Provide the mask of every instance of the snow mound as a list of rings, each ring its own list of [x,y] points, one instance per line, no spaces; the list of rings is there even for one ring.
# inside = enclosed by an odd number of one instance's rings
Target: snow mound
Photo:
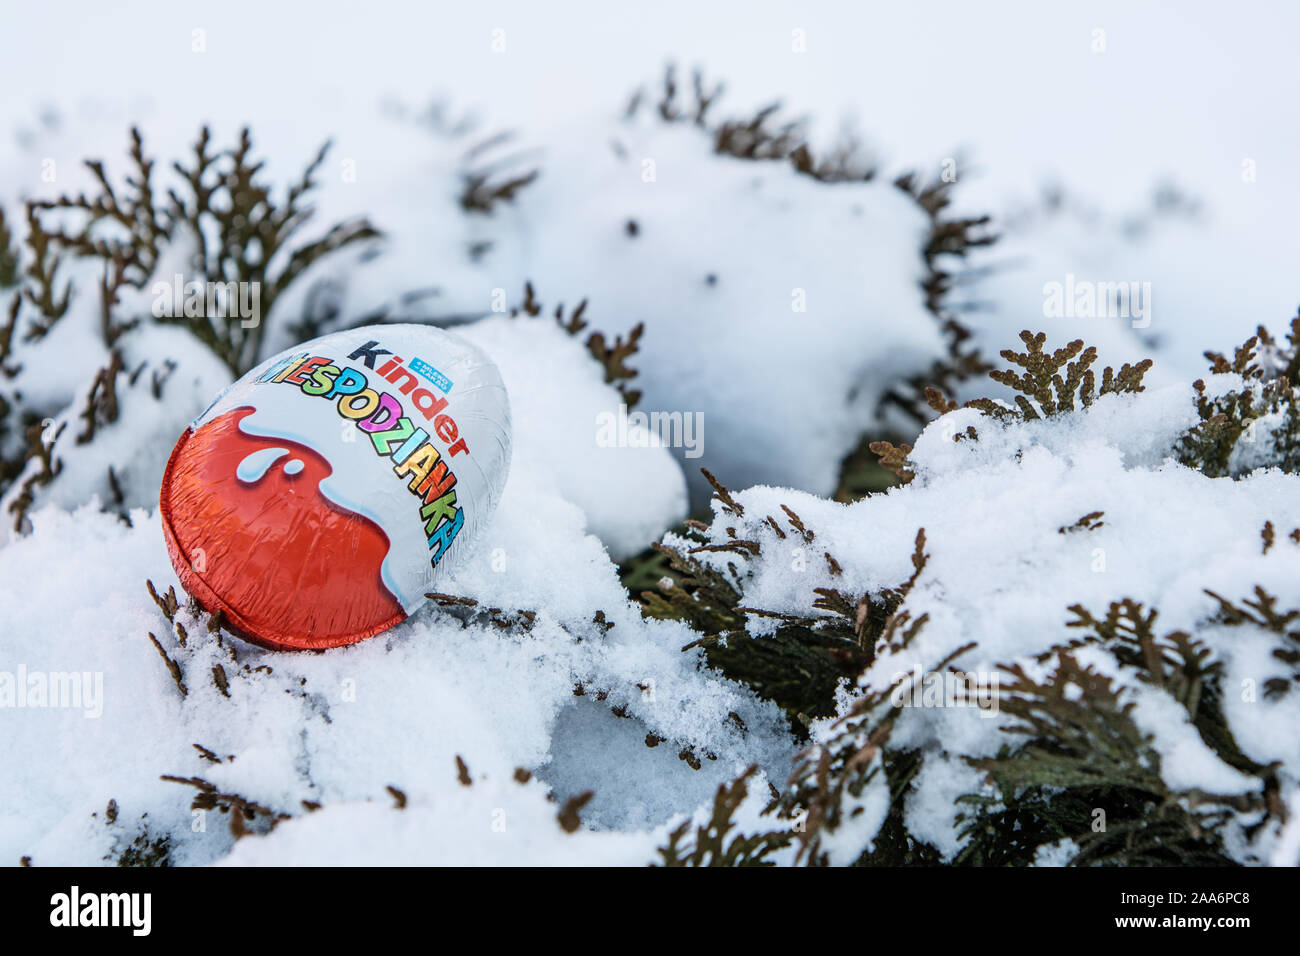
[[[697,807],[703,794],[757,761],[783,779],[792,751],[779,711],[700,665],[697,652],[681,653],[692,632],[673,622],[645,622],[628,600],[599,541],[585,533],[579,509],[533,484],[511,481],[493,524],[448,584],[462,604],[427,608],[384,635],[331,655],[279,655],[211,634],[182,604],[172,628],[144,588],[150,579],[161,593],[174,584],[156,515],[134,510],[131,528],[90,504],[70,513],[51,506],[32,513],[33,533],[0,550],[0,599],[7,620],[6,661],[34,675],[86,674],[86,697],[78,703],[34,696],[6,711],[5,762],[16,770],[6,777],[0,843],[9,857],[30,856],[39,864],[99,863],[137,841],[164,841],[172,863],[206,863],[226,856],[234,842],[227,819],[249,806],[246,829],[258,833],[281,815],[301,816],[308,806],[343,804],[340,815],[370,812],[345,805],[390,800],[389,786],[436,803],[445,826],[454,805],[462,808],[460,853],[491,858],[505,847],[490,826],[470,822],[505,797],[461,796],[456,760],[515,794],[514,774],[520,767],[541,777],[509,803],[515,840],[538,844],[516,859],[550,856],[561,804],[585,790],[598,792],[605,807],[641,807],[628,830],[642,837],[610,835],[608,854],[645,851],[650,829]],[[636,775],[606,777],[598,772],[615,736],[626,752],[654,737],[665,761],[685,754],[702,769],[662,777],[650,798]],[[68,555],[81,567],[75,591],[68,588]],[[626,732],[589,719],[597,707]],[[558,800],[543,826],[545,792]],[[51,606],[59,607],[59,626],[50,627]],[[235,805],[229,814],[201,813]]]
[[[838,697],[835,717],[815,722],[808,767],[862,747],[860,790],[846,791],[811,845],[830,863],[849,863],[871,849],[891,803],[889,773],[881,762],[916,752],[920,764],[899,805],[906,830],[950,862],[970,845],[971,797],[999,801],[978,763],[1025,739],[1005,729],[1024,720],[1013,700],[1033,697],[1008,669],[1021,667],[1028,680],[1050,681],[1058,650],[1113,684],[1120,701],[1132,704],[1133,739],[1148,738],[1153,786],[1194,811],[1205,800],[1233,807],[1222,836],[1225,855],[1244,864],[1289,854],[1293,836],[1265,813],[1267,787],[1279,787],[1282,801],[1294,799],[1300,768],[1300,748],[1290,730],[1300,718],[1300,697],[1285,661],[1294,660],[1294,633],[1269,625],[1267,594],[1279,613],[1300,605],[1300,531],[1298,476],[1266,467],[1237,479],[1208,477],[1174,459],[1176,441],[1197,419],[1193,388],[1184,384],[1137,394],[1101,395],[1090,407],[1044,420],[1000,422],[969,408],[949,413],[927,427],[908,459],[917,476],[910,483],[846,506],[791,489],[760,486],[733,493],[734,505],[716,498],[714,519],[699,541],[670,536],[668,542],[733,580],[751,640],[764,641],[790,621],[837,621],[821,593],[844,596],[851,630],[855,601],[906,586],[865,670]],[[1204,652],[1204,700],[1179,697],[1168,674],[1158,680],[1139,657],[1125,657],[1120,638],[1087,640],[1078,607],[1104,623],[1109,606],[1126,598],[1159,617],[1148,622],[1165,661],[1181,660],[1182,637]],[[952,664],[988,694],[962,702],[928,695]],[[1206,707],[1218,708],[1233,743],[1206,731]],[[808,775],[803,799],[827,796]],[[1104,708],[1104,695],[1091,698],[1094,716]],[[868,606],[858,604],[859,633]]]

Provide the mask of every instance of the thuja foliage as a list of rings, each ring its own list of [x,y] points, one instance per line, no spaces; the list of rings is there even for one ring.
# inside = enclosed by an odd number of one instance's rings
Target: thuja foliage
[[[784,707],[797,732],[803,732],[812,720],[833,714],[835,689],[870,665],[880,647],[905,646],[924,623],[899,610],[926,563],[924,528],[917,531],[912,576],[896,587],[861,594],[824,586],[813,590],[810,615],[796,615],[742,604],[743,564],[768,558],[757,539],[737,537],[733,528],[724,540],[711,540],[703,523],[688,520],[685,535],[653,546],[666,563],[657,588],[643,590],[639,595],[646,617],[682,620],[702,635],[687,648],[701,647],[709,664]],[[834,578],[841,567],[829,550],[816,548],[816,535],[790,507],[783,505],[781,515],[764,515],[763,523],[780,541],[803,547],[812,560],[823,562]],[[723,513],[741,518],[746,510],[719,481],[705,469]],[[751,639],[746,628],[749,616],[774,620],[775,630],[758,641]],[[728,560],[722,568],[701,559],[704,554],[736,556],[740,562]]]
[[[535,167],[524,170],[507,169],[503,172],[498,164],[478,161],[483,157],[499,147],[510,142],[515,137],[511,131],[504,131],[490,136],[474,146],[466,154],[465,159],[468,167],[462,171],[461,207],[466,213],[490,215],[502,203],[512,203],[521,191],[534,182],[541,175],[541,170]]]
[[[1050,352],[1045,350],[1046,333],[1020,332],[1025,351],[1003,349],[1000,356],[1017,368],[988,370],[988,378],[1016,392],[1013,406],[985,397],[967,401],[963,407],[974,408],[998,421],[1032,421],[1053,417],[1091,406],[1098,397],[1108,394],[1136,393],[1144,390],[1143,379],[1154,363],[1149,358],[1134,364],[1125,363],[1117,373],[1109,366],[1103,370],[1100,387],[1092,367],[1098,358],[1096,349],[1076,340]],[[915,477],[907,459],[912,449],[908,443],[871,442],[871,451],[878,456],[881,466],[894,473],[903,485]],[[957,409],[958,405],[945,397],[939,388],[928,386],[923,390],[929,408],[941,415]],[[954,436],[954,440],[978,439],[976,430],[969,426],[966,431]]]
[[[1235,476],[1261,466],[1277,467],[1289,473],[1300,472],[1300,414],[1296,384],[1300,375],[1300,315],[1292,319],[1284,344],[1272,337],[1265,327],[1259,326],[1255,335],[1235,349],[1232,359],[1215,352],[1205,352],[1218,383],[1226,381],[1228,387],[1212,387],[1203,379],[1194,382],[1199,423],[1182,436],[1176,450],[1180,461],[1213,477]]]
[[[1075,865],[1228,865],[1218,831],[1227,816],[1223,802],[1237,799],[1171,792],[1160,773],[1160,757],[1131,717],[1135,704],[1121,693],[1112,679],[1082,665],[1067,651],[1057,651],[1053,669],[1045,678],[1033,677],[1017,664],[1006,669],[1010,677],[999,693],[999,708],[1015,722],[1000,729],[1010,740],[991,758],[969,759],[995,787],[995,794],[971,794],[962,799],[967,809],[958,816],[964,845],[955,863],[977,865],[1026,865],[1040,850],[1067,839],[1078,845],[1069,862]]]
[[[625,336],[616,336],[611,340],[601,331],[591,331],[585,341],[589,354],[602,367],[605,383],[612,385],[617,389],[629,409],[635,406],[641,396],[641,392],[630,387],[630,383],[640,373],[626,363],[639,351],[639,343],[644,331],[644,323],[640,322]],[[570,335],[576,337],[588,328],[589,323],[584,317],[588,302],[585,298],[567,314],[563,303],[558,303],[553,311],[553,318],[557,325]],[[512,318],[521,315],[539,317],[545,308],[537,298],[532,282],[526,280],[523,302],[509,312]]]
[[[1004,746],[995,757],[972,761],[996,787],[996,795],[969,795],[962,833],[968,841],[958,863],[1029,863],[1040,848],[1067,839],[1078,848],[1070,860],[1075,865],[1223,865],[1233,863],[1224,853],[1222,827],[1234,811],[1255,817],[1254,829],[1284,813],[1278,801],[1277,767],[1252,760],[1239,747],[1224,711],[1223,663],[1202,639],[1180,630],[1160,634],[1155,626],[1158,612],[1128,598],[1112,603],[1100,619],[1078,604],[1069,609],[1076,619],[1069,624],[1087,636],[1050,651],[1055,668],[1046,679],[1033,679],[1020,666],[1007,669],[1012,679],[999,696],[1000,709],[1019,721],[1004,731],[1024,737],[1020,743]],[[1225,764],[1260,781],[1256,791],[1242,795],[1172,790],[1160,774],[1160,759],[1130,718],[1135,702],[1119,693],[1112,680],[1078,664],[1072,652],[1085,644],[1102,647],[1142,683],[1174,698],[1204,742]],[[1274,600],[1260,590],[1247,612],[1220,598],[1226,620],[1272,629],[1288,638],[1278,645],[1279,660],[1296,647],[1287,627],[1300,612],[1277,613]]]
[[[1125,363],[1117,374],[1110,366],[1104,369],[1099,388],[1092,367],[1098,355],[1094,347],[1085,347],[1082,340],[1076,340],[1050,353],[1044,351],[1046,333],[1033,334],[1026,330],[1019,335],[1027,349],[1023,352],[1005,348],[1000,354],[1004,359],[1023,370],[1018,373],[1015,369],[991,370],[988,374],[991,379],[1015,391],[1015,410],[1009,409],[988,398],[977,399],[966,404],[996,418],[1017,417],[1024,420],[1036,420],[1074,411],[1078,407],[1089,407],[1099,396],[1111,393],[1131,393],[1143,391],[1142,379],[1153,363],[1150,358],[1133,365]]]
[[[202,128],[188,157],[171,164],[172,176],[161,176],[137,128],[130,129],[128,171],[118,178],[98,159],[85,161],[94,185],[90,191],[27,201],[23,234],[0,212],[0,287],[5,304],[0,333],[0,493],[21,479],[21,489],[9,504],[15,530],[22,530],[38,490],[58,478],[70,440],[83,445],[117,419],[121,389],[142,387],[160,402],[174,361],[125,367],[121,345],[123,335],[154,323],[179,325],[200,340],[237,376],[257,363],[275,302],[308,267],[333,252],[379,234],[364,218],[333,224],[312,240],[302,238],[316,211],[308,200],[330,145],[325,144],[299,177],[278,194],[266,183],[247,127],[229,149],[216,149],[207,126]],[[108,359],[71,409],[35,407],[10,384],[21,371],[24,347],[43,339],[68,316],[75,292],[69,267],[76,262],[93,262],[96,326]],[[201,288],[202,309],[176,311],[170,294],[165,309],[152,308],[139,296],[160,282],[172,288],[174,275],[159,273],[165,250],[181,242],[193,250],[182,266],[186,289]],[[108,468],[103,497],[124,515],[121,476]],[[252,315],[227,307],[242,296],[258,303]],[[123,303],[126,292],[135,292],[131,306]]]
[[[1264,684],[1265,696],[1280,699],[1300,687],[1300,608],[1282,609],[1278,607],[1278,599],[1257,585],[1252,596],[1235,603],[1212,591],[1206,591],[1220,606],[1218,620],[1227,626],[1260,628],[1277,637],[1270,654],[1281,666],[1277,673],[1267,678]],[[1293,531],[1291,537],[1292,542],[1300,542],[1300,531]]]
[[[676,67],[669,63],[657,91],[637,90],[625,111],[630,119],[647,110],[662,122],[692,126],[711,138],[714,153],[747,161],[786,163],[797,173],[833,188],[836,184],[874,182],[880,175],[880,165],[860,141],[847,133],[825,151],[814,150],[805,118],[785,115],[778,100],[745,115],[721,116],[725,84],[708,82],[700,70],[692,71],[689,87],[680,81]],[[925,305],[944,335],[946,354],[923,373],[899,381],[886,391],[881,403],[900,410],[919,425],[933,417],[924,397],[924,387],[932,384],[947,388],[990,369],[985,359],[971,343],[972,333],[961,317],[973,305],[954,301],[952,294],[958,280],[952,264],[997,241],[988,215],[953,216],[950,211],[956,180],[954,169],[937,171],[931,178],[914,171],[899,175],[891,184],[907,196],[924,212],[930,226],[920,248],[925,273],[920,283]],[[885,437],[878,433],[866,437],[843,461],[836,500],[851,500],[890,484],[867,450],[871,440]]]
[[[991,218],[986,215],[971,217],[950,217],[945,213],[951,203],[955,179],[937,176],[927,182],[915,173],[907,173],[896,180],[895,185],[914,198],[929,218],[930,228],[922,249],[927,274],[921,282],[927,308],[939,323],[945,339],[947,356],[934,362],[928,370],[894,386],[885,396],[885,402],[899,409],[919,424],[929,421],[935,406],[925,398],[927,387],[934,386],[951,391],[956,384],[985,373],[991,368],[986,359],[971,343],[972,332],[962,319],[962,313],[972,306],[952,301],[952,294],[957,278],[948,265],[953,258],[964,260],[973,250],[992,245],[998,238],[990,229]]]
[[[20,255],[16,237],[6,221],[4,210],[0,207],[0,289],[7,289],[17,285],[20,279],[19,267],[20,263]]]
[[[1300,371],[1300,314],[1291,320],[1285,340],[1275,339],[1263,325],[1229,356],[1206,351],[1212,377],[1192,383],[1199,422],[1179,438],[1172,452],[1183,463],[1211,477],[1236,477],[1260,467],[1274,467],[1291,474],[1300,473],[1300,396],[1296,384]],[[1053,417],[1091,406],[1100,395],[1143,392],[1143,379],[1153,360],[1123,365],[1118,372],[1105,367],[1099,384],[1093,369],[1097,351],[1078,340],[1048,352],[1045,333],[1020,332],[1025,351],[1003,350],[1001,356],[1016,367],[989,371],[989,378],[1014,391],[1014,406],[985,397],[964,403],[999,421],[1030,421]],[[905,484],[914,476],[909,464],[910,444],[880,441],[870,444],[881,465]],[[940,415],[958,408],[936,387],[924,389],[928,405]],[[973,428],[955,437],[955,441],[978,437]]]
[[[1198,637],[1177,631],[1159,635],[1153,625],[1158,613],[1124,598],[1098,619],[1078,605],[1070,609],[1085,637],[1060,643],[1039,657],[1047,673],[1019,664],[1006,665],[997,693],[998,717],[994,731],[1002,741],[993,756],[959,758],[985,776],[988,788],[959,797],[958,834],[962,846],[951,862],[957,865],[1026,865],[1064,843],[1070,865],[1234,865],[1224,848],[1225,826],[1234,819],[1248,835],[1287,817],[1279,795],[1278,767],[1253,761],[1239,749],[1223,710],[1222,663]],[[860,865],[935,864],[941,859],[934,847],[908,833],[904,805],[926,756],[909,744],[894,746],[893,735],[903,710],[889,688],[863,692],[836,722],[829,737],[806,751],[782,800],[787,814],[804,814],[804,824],[796,833],[802,862],[826,863],[825,842],[865,811],[869,787],[884,787],[888,804],[885,820],[857,860]],[[1087,644],[1111,652],[1123,673],[1178,702],[1207,746],[1229,766],[1259,781],[1254,791],[1226,794],[1174,789],[1166,783],[1152,739],[1132,719],[1137,699],[1114,678],[1080,662],[1076,651]],[[1298,610],[1284,612],[1264,593],[1240,606],[1224,600],[1219,622],[1251,626],[1279,634],[1275,652],[1280,676],[1268,684],[1277,693],[1288,693],[1297,681]],[[957,664],[976,646],[970,643],[945,656],[931,670],[961,674]]]
[[[183,238],[196,246],[187,277],[217,284],[242,283],[258,288],[261,314],[251,323],[236,315],[165,316],[159,320],[183,326],[205,344],[238,376],[256,364],[267,325],[263,320],[281,293],[309,266],[329,253],[379,234],[365,219],[336,223],[310,242],[295,242],[316,211],[306,200],[330,147],[326,142],[301,175],[278,199],[262,178],[263,162],[254,158],[250,130],[244,127],[234,147],[214,149],[209,128],[203,126],[187,160],[172,163],[178,181],[160,193],[154,177],[155,161],[146,155],[141,133],[132,127],[129,154],[132,169],[116,187],[101,160],[86,160],[99,192],[28,202],[28,245],[32,253],[26,297],[38,312],[31,335],[44,336],[67,310],[69,288],[56,277],[64,255],[98,260],[103,270],[100,288],[101,332],[108,346],[143,318],[115,316],[119,290],[127,286],[141,290],[153,279],[164,244]],[[58,225],[47,222],[47,213],[59,212]],[[75,214],[73,228],[66,226],[68,213]]]
[[[752,514],[753,508],[706,472],[716,491],[713,523],[692,522],[658,546],[666,576],[641,596],[648,616],[682,620],[702,635],[687,648],[701,647],[709,664],[782,707],[809,743],[779,799],[780,814],[751,838],[793,837],[796,860],[813,865],[849,858],[861,865],[1024,865],[1045,860],[1079,866],[1232,865],[1251,858],[1254,836],[1287,821],[1284,768],[1244,746],[1230,706],[1239,681],[1228,678],[1226,649],[1264,644],[1273,668],[1258,673],[1262,699],[1277,703],[1300,691],[1300,608],[1290,608],[1261,586],[1242,598],[1207,589],[1219,609],[1187,629],[1160,628],[1158,609],[1124,596],[1099,609],[1078,604],[1061,609],[1065,627],[1037,657],[1001,665],[991,745],[976,755],[918,746],[907,703],[909,675],[887,687],[858,682],[875,663],[917,647],[916,639],[935,625],[907,601],[930,561],[924,528],[915,536],[912,577],[895,588],[864,593],[836,585],[810,588],[800,612],[752,605],[744,595],[751,576],[767,562],[789,560],[785,541],[820,562],[831,581],[845,576],[839,559],[821,544],[820,530],[786,505],[776,514]],[[992,376],[1016,392],[1016,404],[977,401],[970,406],[1000,421],[1032,422],[1081,412],[1103,394],[1140,392],[1149,361],[1094,373],[1095,352],[1079,342],[1048,351],[1044,335],[1023,334],[1024,351],[1003,353],[1013,367]],[[1175,707],[1211,755],[1247,782],[1227,793],[1171,785],[1156,740],[1136,716]],[[930,760],[968,767],[984,785],[961,795],[955,809],[957,852],[948,856],[910,830],[908,808]],[[1295,330],[1289,347],[1260,334],[1230,358],[1211,356],[1220,373],[1248,383],[1282,382],[1295,361]],[[979,645],[970,642],[927,664],[926,672],[963,677],[963,661],[973,659]],[[1268,522],[1259,534],[1263,554],[1300,544],[1300,528],[1288,533]],[[1050,530],[1066,535],[1091,533],[1108,525],[1102,511]],[[940,416],[959,407],[935,388],[926,398]],[[886,454],[885,465],[908,471],[907,447]],[[679,835],[671,846],[674,858],[684,856]],[[954,439],[979,441],[973,430]]]
[[[732,783],[720,785],[716,792],[709,821],[692,829],[692,820],[685,821],[670,833],[666,845],[659,850],[662,865],[670,867],[727,867],[776,865],[770,858],[771,854],[789,844],[794,838],[789,830],[761,831],[753,834],[735,833],[734,814],[748,796],[750,782],[758,767],[751,767]],[[768,813],[775,810],[775,804],[769,804]]]
[[[170,865],[171,837],[165,833],[155,836],[150,826],[148,812],[142,813],[134,824],[128,824],[123,818],[117,801],[110,798],[103,815],[104,825],[114,834],[114,846],[103,859],[120,867],[166,867]],[[92,818],[99,819],[100,813],[92,813]]]

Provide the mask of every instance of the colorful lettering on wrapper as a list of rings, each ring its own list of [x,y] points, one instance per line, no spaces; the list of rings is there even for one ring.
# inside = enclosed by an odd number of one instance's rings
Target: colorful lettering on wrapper
[[[288,384],[299,388],[304,394],[334,401],[339,417],[351,421],[368,436],[377,455],[392,460],[394,473],[420,502],[420,515],[431,552],[431,564],[435,566],[462,528],[465,520],[454,490],[457,479],[423,427],[417,427],[392,394],[371,387],[369,376],[357,369],[339,366],[332,358],[304,353],[287,357],[259,376],[258,382]],[[377,369],[377,375],[408,398],[447,446],[447,459],[469,450],[452,417],[443,412],[449,401],[424,388],[399,356],[393,356]],[[390,354],[370,342],[348,355],[349,359],[361,358],[370,369],[377,354]]]

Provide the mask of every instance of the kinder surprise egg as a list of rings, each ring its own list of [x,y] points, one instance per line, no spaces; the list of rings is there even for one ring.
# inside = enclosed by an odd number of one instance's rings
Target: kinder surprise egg
[[[278,649],[320,649],[361,641],[404,620],[434,588],[435,576],[488,521],[500,497],[508,471],[512,441],[508,397],[497,369],[481,351],[452,333],[416,324],[369,327],[327,335],[275,356],[232,384],[182,435],[169,458],[159,497],[169,555],[185,589],[210,613],[221,612],[230,627],[256,643]]]

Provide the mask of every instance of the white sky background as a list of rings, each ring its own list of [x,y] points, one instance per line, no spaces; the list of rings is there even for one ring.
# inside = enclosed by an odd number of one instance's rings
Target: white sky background
[[[632,87],[657,79],[665,61],[705,65],[709,76],[726,80],[735,110],[781,97],[792,111],[811,113],[829,136],[848,118],[891,168],[934,165],[957,150],[971,160],[959,198],[964,208],[1001,210],[1051,179],[1119,214],[1147,200],[1156,181],[1169,178],[1205,204],[1222,240],[1225,281],[1253,291],[1279,313],[1261,317],[1280,326],[1300,297],[1278,274],[1300,262],[1300,240],[1292,224],[1300,199],[1300,123],[1296,122],[1296,44],[1300,36],[1299,3],[708,3],[271,3],[263,3],[4,3],[0,36],[0,159],[15,150],[13,130],[50,104],[68,114],[144,120],[147,132],[174,122],[188,138],[202,118],[229,127],[249,120],[267,156],[287,146],[283,161],[292,172],[327,134],[341,143],[374,127],[359,121],[387,94],[419,106],[438,94],[480,113],[494,126],[546,129],[621,106]],[[191,30],[207,30],[207,53],[191,53]],[[791,53],[791,30],[806,30],[807,53]],[[1257,161],[1257,183],[1242,183],[1242,159]],[[1092,53],[1092,30],[1105,29],[1107,52]],[[491,33],[506,30],[507,52],[492,53]]]

